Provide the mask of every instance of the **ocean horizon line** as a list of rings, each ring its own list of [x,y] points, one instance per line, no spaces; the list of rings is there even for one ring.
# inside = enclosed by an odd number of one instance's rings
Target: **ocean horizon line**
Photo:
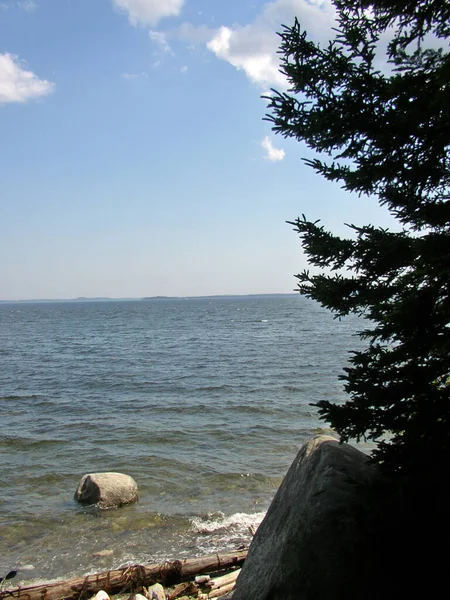
[[[213,299],[240,298],[270,297],[293,296],[298,295],[299,292],[294,291],[290,292],[268,293],[234,294],[221,294],[201,295],[187,296],[183,295],[179,296],[167,296],[163,295],[128,297],[88,297],[62,298],[8,299],[0,299],[0,304],[18,304],[41,303],[66,303],[75,302],[80,303],[97,302],[142,301],[168,300]]]

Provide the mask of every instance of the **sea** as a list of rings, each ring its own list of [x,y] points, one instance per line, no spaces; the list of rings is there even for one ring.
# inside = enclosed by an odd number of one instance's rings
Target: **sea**
[[[301,445],[315,435],[330,432],[312,404],[324,399],[342,402],[345,398],[341,376],[351,351],[361,344],[357,334],[364,324],[355,316],[340,320],[311,300],[297,294],[289,295],[194,298],[162,298],[120,301],[0,303],[0,578],[13,569],[19,571],[11,586],[82,575],[133,564],[147,564],[235,549],[250,542],[252,531],[261,522],[277,489]],[[114,471],[132,475],[139,487],[139,500],[136,504],[109,510],[80,506],[73,496],[84,473]]]

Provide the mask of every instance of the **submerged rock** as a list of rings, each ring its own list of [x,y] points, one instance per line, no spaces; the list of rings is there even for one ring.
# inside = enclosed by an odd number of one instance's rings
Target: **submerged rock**
[[[358,485],[370,482],[374,474],[373,468],[368,462],[368,457],[357,449],[327,436],[319,436],[303,446],[292,464],[250,546],[249,553],[236,584],[233,600],[345,600],[365,598],[359,578],[370,564],[364,532],[360,529]]]
[[[106,549],[98,551],[97,551],[91,554],[91,557],[94,558],[102,558],[112,556],[114,553],[115,552],[111,549]]]
[[[85,474],[82,478],[75,493],[75,500],[83,504],[92,505],[96,505],[101,508],[113,508],[138,501],[138,488],[136,483],[132,477],[121,473],[110,472]]]

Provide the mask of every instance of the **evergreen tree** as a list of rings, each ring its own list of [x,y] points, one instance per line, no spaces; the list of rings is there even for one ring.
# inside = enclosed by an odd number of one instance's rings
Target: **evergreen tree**
[[[323,47],[309,40],[297,19],[292,27],[285,27],[281,34],[282,69],[290,84],[289,94],[274,92],[269,99],[270,119],[276,132],[305,142],[318,156],[305,162],[324,178],[340,183],[344,189],[365,196],[376,196],[399,222],[399,232],[371,225],[349,225],[352,234],[346,239],[325,231],[318,221],[307,220],[304,216],[292,223],[300,235],[307,260],[314,269],[298,275],[300,293],[316,300],[340,317],[354,312],[367,318],[367,328],[360,334],[367,342],[365,350],[354,352],[343,377],[348,398],[342,405],[327,401],[318,402],[320,417],[330,422],[345,442],[350,438],[375,440],[378,444],[373,458],[389,476],[426,476],[428,481],[437,481],[436,470],[450,458],[450,151],[450,2],[434,0],[335,0],[338,23],[335,38]],[[380,69],[380,37],[389,33],[391,39]]]

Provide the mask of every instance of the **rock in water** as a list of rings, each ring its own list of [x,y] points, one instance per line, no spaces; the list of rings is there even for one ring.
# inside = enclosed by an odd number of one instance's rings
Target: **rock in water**
[[[137,485],[133,478],[125,474],[112,472],[105,472],[103,473],[93,473],[84,475],[81,480],[75,493],[75,500],[83,504],[92,505],[94,504],[101,508],[113,508],[138,501],[138,490]]]
[[[319,436],[303,446],[292,464],[250,546],[248,555],[236,584],[233,600],[349,600],[365,598],[367,589],[361,590],[361,581],[370,560],[364,533],[360,530],[358,484],[369,483],[375,474],[367,456],[355,448],[346,444],[341,444],[330,436]]]

